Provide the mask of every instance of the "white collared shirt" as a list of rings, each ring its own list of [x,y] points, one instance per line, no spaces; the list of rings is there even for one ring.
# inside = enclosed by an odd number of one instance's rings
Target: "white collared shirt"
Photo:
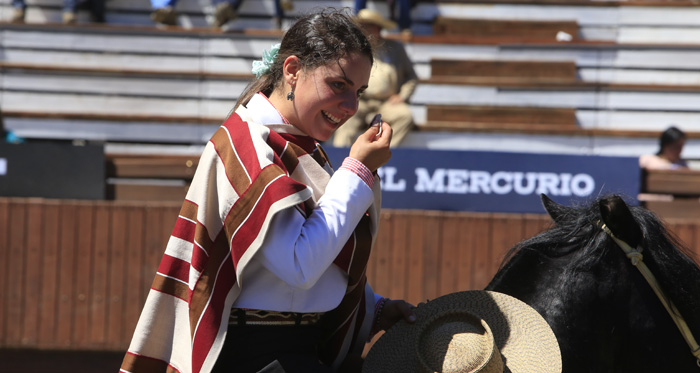
[[[331,177],[324,194],[318,201],[317,206],[307,219],[293,207],[283,210],[273,218],[262,247],[251,260],[239,279],[242,290],[232,307],[280,311],[305,312],[325,312],[333,309],[341,302],[347,287],[347,275],[332,263],[375,198],[372,190],[356,173],[341,167]],[[256,94],[246,106],[254,119],[262,124],[277,124],[284,123],[282,116],[263,95]]]

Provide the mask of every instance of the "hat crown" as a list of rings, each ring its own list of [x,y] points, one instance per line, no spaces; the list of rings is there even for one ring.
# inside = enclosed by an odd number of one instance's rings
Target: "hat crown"
[[[562,373],[561,355],[556,337],[544,318],[534,309],[518,299],[502,293],[480,290],[471,290],[446,294],[418,305],[414,310],[416,317],[415,323],[400,321],[379,338],[369,351],[363,363],[363,373],[377,373],[410,372],[414,373],[437,372],[475,372],[486,373],[507,371],[521,373]]]
[[[453,310],[432,317],[418,333],[419,340],[416,344],[416,351],[421,367],[421,371],[426,373],[439,372],[447,373],[498,372],[503,372],[503,362],[492,332],[485,320],[463,310]]]

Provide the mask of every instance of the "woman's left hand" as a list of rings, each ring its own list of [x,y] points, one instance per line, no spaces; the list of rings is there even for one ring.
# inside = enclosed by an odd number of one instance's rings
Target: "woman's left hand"
[[[368,129],[358,137],[351,147],[349,156],[361,162],[372,172],[376,171],[380,167],[390,160],[391,154],[390,145],[392,134],[392,130],[388,123],[382,122],[382,134],[378,136],[378,126],[373,126]]]
[[[394,300],[388,299],[385,304],[381,313],[378,326],[382,330],[387,330],[397,322],[402,319],[410,323],[414,323],[416,318],[413,309],[415,306],[402,300]]]

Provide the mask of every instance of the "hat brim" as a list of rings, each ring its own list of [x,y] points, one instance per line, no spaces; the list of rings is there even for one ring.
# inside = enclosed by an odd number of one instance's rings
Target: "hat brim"
[[[363,9],[358,12],[356,19],[358,23],[363,24],[370,24],[378,26],[384,29],[395,29],[398,25],[393,21],[385,18],[378,13],[367,9]]]
[[[418,358],[415,354],[419,331],[423,329],[424,323],[435,315],[456,310],[464,310],[484,320],[492,330],[495,342],[508,369],[512,372],[534,373],[551,372],[561,372],[562,368],[560,349],[555,336],[548,324],[536,311],[522,301],[505,294],[489,291],[464,291],[445,295],[419,305],[414,310],[417,320],[411,324],[401,320],[378,339],[367,354],[363,367],[363,372],[371,373],[380,372],[416,372],[420,368]]]

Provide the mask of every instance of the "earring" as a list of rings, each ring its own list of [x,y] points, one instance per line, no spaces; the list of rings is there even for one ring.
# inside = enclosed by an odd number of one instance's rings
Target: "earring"
[[[291,87],[291,88],[290,92],[286,95],[287,100],[292,101],[294,101],[295,96],[294,91],[295,86],[295,82],[292,82]]]

